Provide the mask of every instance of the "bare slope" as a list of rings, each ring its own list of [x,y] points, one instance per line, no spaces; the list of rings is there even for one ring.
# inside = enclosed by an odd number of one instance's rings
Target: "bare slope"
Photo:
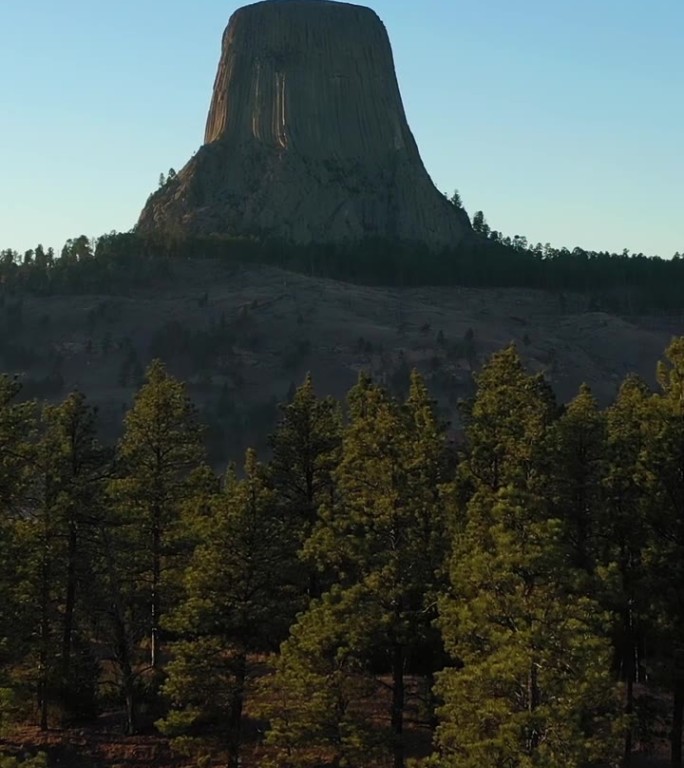
[[[154,355],[167,359],[172,370],[190,382],[193,397],[223,430],[213,430],[214,456],[218,460],[264,438],[277,415],[276,403],[311,370],[320,392],[342,396],[363,368],[391,387],[400,389],[406,384],[411,366],[417,366],[426,376],[447,417],[456,423],[456,400],[472,392],[472,373],[489,353],[515,340],[531,369],[544,371],[562,400],[570,399],[581,383],[587,381],[604,404],[610,400],[624,375],[633,370],[652,382],[655,365],[672,335],[684,333],[682,320],[641,317],[626,319],[587,310],[586,297],[561,297],[543,292],[452,288],[395,289],[363,287],[261,267],[229,273],[224,265],[210,262],[176,263],[174,277],[153,289],[124,297],[100,296],[23,298],[20,324],[12,331],[13,353],[0,358],[3,370],[23,373],[28,393],[58,398],[77,386],[99,404],[109,431],[114,432],[140,378],[142,369]],[[16,313],[14,300],[8,300],[3,311]]]

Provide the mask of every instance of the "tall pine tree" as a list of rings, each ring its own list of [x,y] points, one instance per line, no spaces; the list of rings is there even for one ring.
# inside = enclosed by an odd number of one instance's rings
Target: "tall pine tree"
[[[374,604],[378,623],[367,622],[367,632],[377,634],[381,625],[383,641],[377,647],[390,674],[392,695],[390,711],[391,747],[395,768],[405,765],[404,721],[406,706],[405,673],[419,649],[438,658],[439,642],[432,625],[439,570],[446,554],[445,520],[439,486],[446,481],[444,432],[437,421],[432,404],[419,374],[413,373],[407,403],[399,404],[363,374],[349,395],[350,422],[344,434],[342,459],[335,476],[337,497],[334,504],[327,508],[304,549],[323,568],[333,567],[339,591],[349,590],[361,602]]]
[[[333,474],[340,460],[341,438],[342,425],[339,404],[331,398],[318,398],[315,393],[311,376],[307,375],[303,384],[296,390],[291,402],[283,408],[282,417],[270,441],[273,454],[269,467],[272,485],[275,489],[279,512],[292,528],[295,534],[294,542],[300,549],[319,519],[319,510],[323,504],[332,504],[334,500],[334,487]],[[309,567],[306,588],[310,597],[320,596],[321,588],[319,575],[315,567]]]
[[[146,371],[144,384],[136,395],[134,405],[125,417],[125,431],[118,448],[119,476],[112,485],[112,493],[123,521],[133,527],[136,542],[128,541],[135,547],[138,557],[136,579],[145,585],[149,609],[150,667],[155,670],[159,664],[161,618],[169,603],[165,593],[166,577],[173,577],[174,557],[179,554],[176,546],[181,507],[193,492],[192,475],[204,460],[202,433],[196,410],[186,393],[184,385],[171,376],[159,360],[154,360]]]
[[[161,725],[164,732],[176,736],[205,723],[219,723],[219,737],[228,747],[230,767],[238,766],[244,702],[252,671],[250,654],[273,651],[285,637],[296,610],[300,604],[293,577],[298,562],[292,557],[291,530],[277,513],[274,493],[268,486],[265,470],[257,461],[251,449],[246,456],[243,479],[239,479],[233,469],[229,470],[223,490],[198,509],[192,521],[199,542],[183,575],[183,598],[167,617],[165,624],[177,639],[171,644],[172,656],[164,689],[173,707]]]
[[[609,644],[603,635],[605,619],[593,600],[571,594],[575,576],[569,566],[564,522],[549,515],[546,442],[556,409],[547,387],[537,378],[526,374],[514,348],[495,354],[479,374],[477,394],[469,410],[467,454],[460,468],[453,550],[449,572],[450,588],[440,602],[439,627],[455,665],[439,674],[437,691],[443,702],[437,736],[439,765],[466,768],[484,765],[502,767],[583,766],[595,759],[612,759],[616,749],[611,720],[618,704],[608,668]]]
[[[635,704],[635,683],[645,681],[644,656],[647,629],[651,617],[647,573],[644,556],[649,541],[648,510],[648,496],[642,458],[646,440],[650,393],[644,383],[635,376],[625,378],[613,405],[606,411],[606,468],[603,481],[604,503],[596,510],[594,521],[596,537],[600,599],[613,616],[614,669],[617,675],[625,684],[625,713],[631,719],[625,732],[623,764],[630,765],[633,742]]]
[[[658,379],[662,392],[653,398],[650,404],[646,443],[642,454],[650,500],[649,518],[652,535],[647,554],[653,601],[656,610],[660,660],[667,666],[662,678],[670,683],[673,699],[671,738],[671,764],[678,767],[683,764],[682,742],[684,711],[684,336],[672,341],[666,352],[666,359],[658,365]]]

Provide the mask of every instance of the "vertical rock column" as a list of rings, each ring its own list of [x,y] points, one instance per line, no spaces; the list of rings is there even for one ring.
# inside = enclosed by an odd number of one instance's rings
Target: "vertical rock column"
[[[386,29],[375,13],[364,7],[322,0],[270,0],[241,8],[233,14],[226,29],[205,132],[205,144],[173,181],[152,196],[139,219],[138,230],[172,228],[199,234],[216,233],[271,236],[301,243],[355,241],[371,236],[424,242],[437,247],[455,245],[470,229],[467,217],[453,208],[435,188],[425,170],[405,116]]]

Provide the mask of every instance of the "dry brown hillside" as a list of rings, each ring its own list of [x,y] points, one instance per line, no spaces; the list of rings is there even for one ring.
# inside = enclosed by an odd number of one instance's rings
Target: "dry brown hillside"
[[[684,333],[684,318],[643,316],[624,318],[590,310],[587,297],[508,289],[364,287],[262,267],[234,269],[213,261],[175,263],[172,277],[153,287],[120,296],[101,295],[4,298],[5,332],[1,348],[3,370],[23,376],[26,395],[56,399],[77,387],[100,406],[105,431],[114,434],[140,380],[143,368],[154,355],[166,359],[171,370],[189,382],[191,394],[214,427],[209,434],[215,461],[221,461],[251,443],[260,445],[276,419],[277,405],[310,369],[320,393],[343,396],[363,368],[399,391],[414,366],[424,373],[447,418],[457,425],[456,401],[472,392],[472,373],[490,353],[514,340],[531,370],[544,372],[561,400],[569,400],[582,382],[588,382],[602,403],[609,402],[622,378],[633,370],[652,383],[656,362],[672,336]]]

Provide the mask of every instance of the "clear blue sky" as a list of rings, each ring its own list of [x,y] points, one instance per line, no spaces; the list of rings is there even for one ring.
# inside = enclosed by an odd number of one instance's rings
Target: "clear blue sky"
[[[684,104],[684,0],[368,0],[388,27],[407,114],[427,169],[441,191],[459,189],[469,213],[482,209],[492,227],[537,241],[599,249],[640,251],[668,256],[684,248]],[[61,246],[67,237],[130,229],[163,170],[180,169],[201,142],[224,26],[240,3],[211,0],[0,0],[0,175],[0,247]]]

